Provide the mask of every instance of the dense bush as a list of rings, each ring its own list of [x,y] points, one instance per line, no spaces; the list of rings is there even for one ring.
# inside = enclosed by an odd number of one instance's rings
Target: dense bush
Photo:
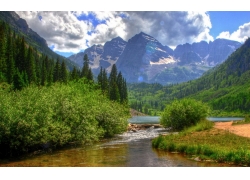
[[[181,130],[187,127],[194,125],[198,122],[206,117],[208,113],[209,109],[209,107],[205,104],[199,101],[197,101],[193,99],[184,99],[180,100],[175,100],[169,105],[167,105],[162,114],[160,118],[160,123],[165,127],[170,127],[174,130]]]
[[[0,94],[1,98],[0,105],[0,156],[14,155],[39,149],[48,146],[52,148],[65,145],[70,142],[81,143],[92,142],[98,140],[103,137],[109,137],[122,132],[126,130],[129,112],[128,108],[118,103],[110,101],[103,95],[101,91],[96,89],[95,85],[85,84],[80,81],[78,82],[71,82],[67,85],[58,83],[50,87],[40,87],[33,86],[25,88],[22,91],[10,92],[0,89]]]

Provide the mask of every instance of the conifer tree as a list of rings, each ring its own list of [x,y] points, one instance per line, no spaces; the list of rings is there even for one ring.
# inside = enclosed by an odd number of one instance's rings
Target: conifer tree
[[[117,82],[117,68],[115,64],[113,64],[111,70],[110,77],[109,78],[109,82]]]
[[[89,73],[89,60],[87,54],[85,54],[84,57],[83,62],[83,66],[81,74],[81,77],[87,77]]]
[[[108,81],[107,74],[105,68],[103,69],[101,66],[100,73],[99,73],[97,78],[98,84],[100,87],[103,93],[103,94],[107,92],[108,90]]]
[[[34,61],[34,53],[31,47],[28,48],[27,59],[26,57],[27,61],[27,65],[26,70],[28,77],[28,79],[29,83],[34,82],[35,84],[36,80],[35,66]]]
[[[75,65],[71,73],[71,80],[78,80],[79,76],[76,68]]]
[[[68,81],[68,75],[66,67],[64,60],[61,65],[61,74],[60,72],[61,76],[61,80],[63,83],[67,83]]]
[[[100,72],[97,77],[97,82],[101,89],[102,89],[103,77],[103,72],[102,65],[100,71]]]
[[[109,99],[112,100],[119,102],[120,100],[120,96],[118,87],[117,82],[117,69],[115,64],[113,64],[110,75],[109,80]]]
[[[33,50],[35,51],[34,58],[35,56],[35,68],[37,83],[36,81],[37,85],[40,85],[41,81],[41,71],[42,67],[41,69],[42,65],[42,61],[38,54],[37,49]]]
[[[49,59],[46,55],[45,62],[45,63],[47,74],[46,78],[47,77],[46,81],[47,79],[47,85],[50,86],[52,84],[53,80],[53,69],[54,65],[53,60]]]
[[[13,78],[13,84],[14,90],[20,90],[27,86],[28,85],[28,81],[26,72],[24,72],[20,73],[20,72],[17,68],[16,73]]]
[[[124,101],[123,100],[123,78],[121,73],[120,71],[117,77],[117,84],[120,98],[120,102]]]
[[[8,83],[11,84],[13,82],[13,78],[15,74],[15,67],[14,60],[13,47],[13,43],[11,35],[11,34],[9,31],[7,42],[6,58],[7,66],[7,75],[6,73]]]
[[[127,86],[125,78],[122,78],[122,96],[121,94],[122,98],[121,103],[123,103],[127,104],[128,102],[128,97]]]
[[[26,64],[27,65],[25,57],[26,57],[26,54],[25,41],[23,36],[22,38],[18,38],[18,45],[16,61],[15,63],[20,72],[25,71],[26,71],[26,66],[27,68]]]
[[[90,82],[94,80],[92,70],[91,72],[91,68],[89,68],[87,76],[87,78]]]
[[[102,75],[102,88],[103,92],[108,92],[108,80],[107,73],[104,67]]]
[[[61,67],[59,60],[60,59],[57,59],[54,69],[53,78],[53,82],[55,82],[60,81],[60,77]]]
[[[6,56],[5,57],[6,47],[6,25],[3,21],[0,25],[0,74],[1,72],[3,76],[5,76],[7,71]]]
[[[47,77],[47,72],[46,68],[45,59],[42,60],[41,76],[41,85],[44,86],[46,85]]]

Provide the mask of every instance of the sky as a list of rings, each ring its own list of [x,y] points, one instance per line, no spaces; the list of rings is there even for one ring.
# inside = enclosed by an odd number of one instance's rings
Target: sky
[[[179,9],[171,3],[172,8],[164,10],[155,8],[149,4],[146,8],[135,10],[124,11],[123,9],[116,8],[117,4],[114,8],[104,8],[104,11],[99,9],[89,8],[91,11],[86,10],[86,8],[82,8],[83,10],[77,6],[76,10],[72,11],[65,10],[67,6],[55,11],[48,10],[35,10],[33,11],[20,9],[16,11],[19,16],[27,21],[29,27],[36,32],[47,41],[49,47],[56,52],[67,57],[73,54],[83,51],[87,48],[95,44],[103,44],[118,36],[127,41],[135,35],[141,32],[151,35],[164,45],[166,45],[173,49],[180,44],[190,43],[204,41],[213,41],[218,38],[223,38],[237,41],[243,43],[250,34],[250,11],[240,11],[238,6],[232,4],[228,9],[223,6],[222,10],[213,9],[209,11],[200,7],[197,9],[193,8],[185,10]],[[212,4],[213,0],[208,1]],[[157,2],[158,0],[152,1]]]

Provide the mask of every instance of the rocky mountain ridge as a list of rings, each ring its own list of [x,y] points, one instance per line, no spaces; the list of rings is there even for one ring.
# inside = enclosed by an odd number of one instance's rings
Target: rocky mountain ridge
[[[242,45],[241,43],[234,41],[223,39],[217,39],[212,42],[207,42],[203,41],[190,44],[188,43],[177,46],[174,50],[167,46],[162,45],[157,39],[142,32],[137,34],[126,42],[122,38],[117,37],[107,42],[103,45],[94,45],[83,52],[71,56],[68,58],[82,67],[84,53],[85,54],[86,52],[90,60],[90,65],[95,75],[97,75],[101,67],[105,68],[109,72],[113,64],[116,64],[119,71],[123,73],[128,82],[144,82],[153,83],[155,82],[165,84],[178,83],[198,78],[207,70],[225,61],[229,55]]]

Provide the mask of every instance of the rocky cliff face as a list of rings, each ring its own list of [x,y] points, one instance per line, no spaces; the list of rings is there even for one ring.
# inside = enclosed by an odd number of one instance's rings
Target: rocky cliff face
[[[120,70],[128,82],[146,82],[151,83],[156,82],[164,84],[184,82],[200,77],[205,71],[225,61],[229,55],[242,45],[241,43],[234,41],[222,39],[216,39],[215,41],[207,43],[208,42],[203,41],[191,44],[187,43],[182,45],[178,45],[175,50],[163,45],[153,37],[142,32],[129,39],[128,42],[119,37],[115,38],[108,42],[106,42],[104,46],[100,45],[94,45],[84,51],[68,58],[75,62],[81,67],[83,64],[83,57],[86,52],[90,60],[90,65],[95,75],[97,75],[101,66],[110,72],[112,66],[115,62],[119,72]]]
[[[87,54],[89,59],[90,65],[91,68],[96,76],[99,72],[100,67],[102,67],[108,70],[108,72],[110,71],[113,64],[116,63],[123,51],[127,43],[126,41],[119,37],[117,37],[105,43],[104,46],[100,45],[94,45],[89,48],[88,48],[83,52],[73,55],[69,57],[70,60],[76,63],[81,67],[83,66],[83,60],[84,54]]]
[[[151,78],[151,77],[155,75],[159,69],[161,65],[176,62],[172,58],[173,50],[166,46],[164,46],[160,43],[153,37],[141,32],[133,37],[128,41],[127,45],[124,50],[124,51],[119,58],[116,64],[119,71],[121,71],[128,82],[137,82],[144,81],[148,82]]]
[[[178,45],[174,51],[174,58],[179,61],[179,65],[187,65],[192,63],[197,64],[201,64],[212,67],[223,62],[223,61],[227,59],[228,56],[241,46],[241,43],[234,41],[223,39],[216,39],[215,41],[207,43],[208,42],[202,41],[198,43],[189,44],[187,43],[182,45]]]

